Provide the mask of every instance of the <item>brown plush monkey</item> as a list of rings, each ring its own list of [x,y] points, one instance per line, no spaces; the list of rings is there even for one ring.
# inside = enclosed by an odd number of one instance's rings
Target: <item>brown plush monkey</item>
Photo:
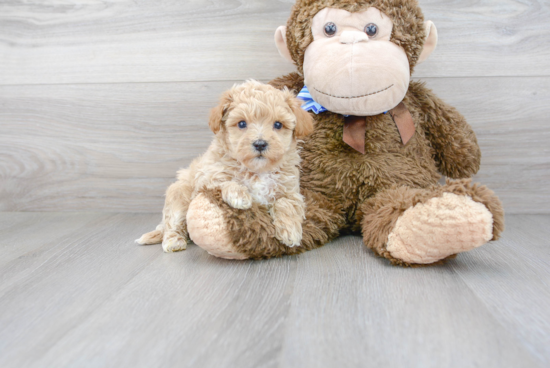
[[[236,259],[273,257],[299,253],[322,246],[344,231],[361,232],[366,245],[379,255],[387,258],[394,264],[406,266],[432,264],[497,239],[504,228],[504,217],[501,203],[492,191],[483,186],[472,185],[469,178],[479,170],[481,154],[473,130],[458,112],[438,98],[421,83],[409,81],[415,65],[425,60],[437,45],[437,31],[432,22],[425,22],[417,0],[297,0],[287,25],[278,29],[275,38],[280,53],[296,64],[298,72],[270,82],[277,88],[286,87],[311,99],[305,106],[317,111],[315,132],[303,142],[301,189],[307,206],[301,247],[289,248],[274,238],[274,228],[266,208],[258,205],[249,210],[235,210],[224,203],[219,192],[205,190],[191,205],[187,218],[191,239],[213,255]],[[440,173],[455,180],[439,186]]]

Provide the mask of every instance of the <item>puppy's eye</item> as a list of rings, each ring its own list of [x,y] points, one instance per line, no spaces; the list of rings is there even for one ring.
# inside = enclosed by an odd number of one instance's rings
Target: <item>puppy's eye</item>
[[[283,124],[279,122],[275,122],[274,124],[274,128],[277,130],[279,130],[283,128]]]
[[[324,32],[327,37],[333,37],[337,32],[337,28],[336,24],[332,22],[329,22],[325,24],[324,28]]]
[[[247,123],[244,121],[242,121],[238,123],[238,127],[241,129],[245,129],[247,127]]]
[[[374,37],[378,34],[379,30],[378,26],[377,25],[373,23],[369,23],[365,28],[365,32],[370,38]]]

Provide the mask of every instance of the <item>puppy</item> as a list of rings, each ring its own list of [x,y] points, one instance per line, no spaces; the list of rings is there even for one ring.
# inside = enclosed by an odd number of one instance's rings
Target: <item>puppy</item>
[[[248,81],[224,93],[218,106],[211,111],[209,126],[215,134],[215,138],[205,154],[193,161],[189,167],[178,172],[177,179],[167,190],[162,222],[155,231],[145,234],[135,242],[143,245],[161,243],[165,252],[184,251],[190,240],[187,229],[186,218],[189,205],[202,188],[219,188],[226,203],[234,208],[245,210],[250,208],[254,202],[268,207],[273,220],[276,238],[289,247],[299,246],[302,236],[302,224],[305,214],[305,204],[299,189],[299,167],[300,159],[297,148],[297,140],[313,132],[313,118],[301,108],[301,102],[288,90],[281,91],[256,81]]]

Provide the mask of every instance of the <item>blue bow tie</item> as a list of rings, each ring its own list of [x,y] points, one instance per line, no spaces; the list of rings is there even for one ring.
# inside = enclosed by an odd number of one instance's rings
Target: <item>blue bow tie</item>
[[[306,111],[312,111],[316,114],[317,114],[328,111],[326,108],[314,101],[307,87],[305,85],[302,90],[300,92],[297,97],[305,102],[302,106],[302,110],[303,109]]]

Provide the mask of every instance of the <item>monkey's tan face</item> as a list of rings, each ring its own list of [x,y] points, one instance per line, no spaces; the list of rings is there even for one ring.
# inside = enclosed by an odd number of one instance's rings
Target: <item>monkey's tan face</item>
[[[376,8],[370,8],[366,11],[358,13],[351,13],[341,9],[325,8],[313,18],[312,29],[314,40],[306,49],[304,63],[304,74],[305,82],[314,100],[332,112],[348,115],[368,116],[380,114],[397,106],[404,98],[410,82],[410,72],[408,59],[404,50],[390,41],[393,27],[392,20]]]

